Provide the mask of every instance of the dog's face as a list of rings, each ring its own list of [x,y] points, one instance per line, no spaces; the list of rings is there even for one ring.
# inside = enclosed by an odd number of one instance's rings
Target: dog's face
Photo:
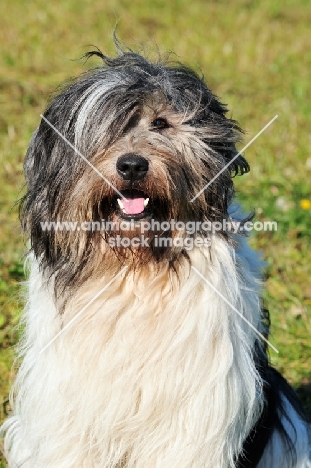
[[[167,261],[174,262],[184,251],[179,247],[157,248],[153,241],[155,231],[148,233],[150,241],[148,247],[118,248],[110,242],[112,237],[128,235],[127,223],[135,226],[130,235],[136,235],[145,221],[219,221],[228,218],[227,209],[233,195],[232,172],[243,174],[249,169],[246,161],[240,155],[231,166],[220,172],[236,154],[235,144],[240,138],[240,130],[235,121],[226,118],[226,109],[212,93],[201,78],[192,71],[180,65],[152,64],[137,54],[125,53],[114,59],[109,59],[97,51],[105,66],[91,71],[68,86],[51,102],[31,143],[26,160],[25,167],[28,189],[23,206],[23,222],[30,234],[33,250],[44,266],[59,277],[65,286],[89,274],[94,268],[96,258],[110,254],[119,259]],[[40,223],[49,221],[96,222],[103,220],[118,223],[119,228],[109,231],[43,231]],[[217,175],[212,184],[192,202],[200,190]],[[173,237],[182,234],[170,228],[164,235]]]

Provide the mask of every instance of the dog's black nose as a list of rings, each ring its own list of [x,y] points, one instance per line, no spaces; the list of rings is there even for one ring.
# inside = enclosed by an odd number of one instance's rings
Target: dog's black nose
[[[118,172],[121,177],[125,180],[135,181],[143,179],[145,177],[149,167],[149,164],[147,160],[141,156],[131,153],[125,155],[120,157],[117,161],[116,167]]]

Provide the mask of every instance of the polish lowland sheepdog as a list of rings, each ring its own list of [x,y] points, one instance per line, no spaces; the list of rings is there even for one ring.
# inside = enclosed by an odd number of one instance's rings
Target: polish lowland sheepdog
[[[232,176],[247,172],[250,167],[234,146],[241,138],[241,130],[235,121],[226,117],[227,110],[196,73],[181,65],[169,62],[154,63],[129,50],[119,50],[118,58],[110,58],[98,51],[87,54],[99,56],[103,63],[65,86],[48,107],[32,140],[26,157],[25,170],[28,189],[21,206],[22,224],[30,238],[28,297],[24,318],[24,332],[20,348],[21,363],[12,395],[12,416],[4,423],[5,451],[9,468],[212,468],[247,467],[286,468],[311,466],[309,459],[309,429],[294,393],[282,377],[270,367],[267,355],[269,318],[261,303],[261,260],[246,244],[246,220],[233,202],[234,192]]]

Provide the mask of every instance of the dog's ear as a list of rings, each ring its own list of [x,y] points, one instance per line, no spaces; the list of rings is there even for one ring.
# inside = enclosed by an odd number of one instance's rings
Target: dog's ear
[[[34,167],[35,153],[38,148],[38,145],[36,145],[36,136],[38,132],[38,128],[33,136],[28,148],[25,159],[24,164],[24,172],[28,188],[32,185],[35,177],[35,169]]]
[[[238,175],[242,175],[249,172],[250,171],[250,167],[248,163],[244,157],[239,153],[235,147],[234,147],[227,157],[228,157],[228,162],[232,161],[232,163],[229,167],[232,173],[233,178],[234,177]]]

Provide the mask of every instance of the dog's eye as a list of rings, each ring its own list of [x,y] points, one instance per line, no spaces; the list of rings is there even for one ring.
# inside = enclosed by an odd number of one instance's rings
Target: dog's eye
[[[151,129],[154,130],[160,130],[165,129],[170,127],[166,119],[162,118],[156,118],[151,124]]]

